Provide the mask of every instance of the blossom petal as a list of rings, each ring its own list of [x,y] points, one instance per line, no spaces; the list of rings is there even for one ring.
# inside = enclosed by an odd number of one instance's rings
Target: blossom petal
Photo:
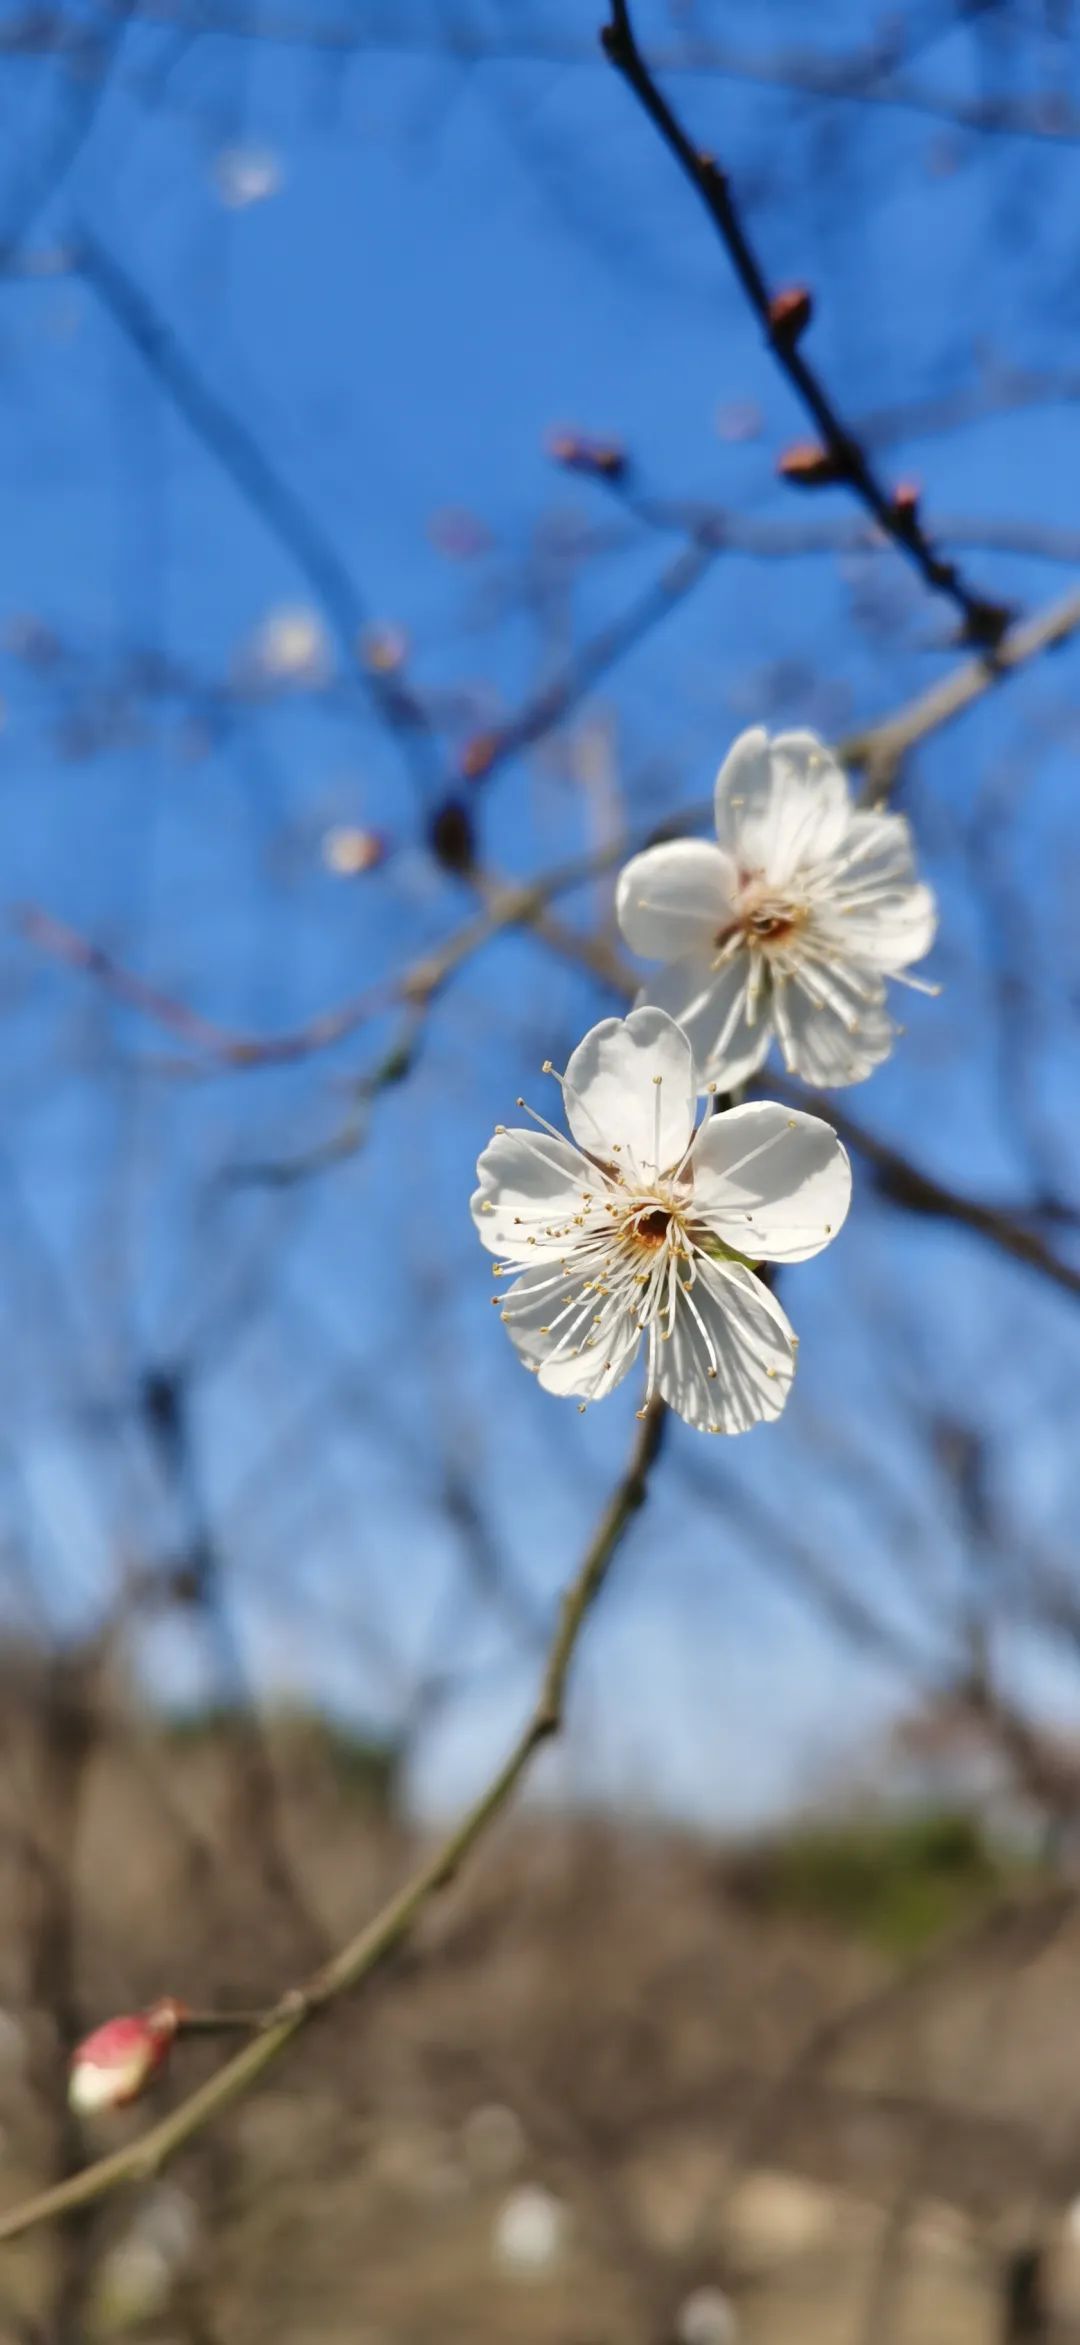
[[[532,1261],[539,1255],[563,1256],[575,1217],[588,1210],[601,1185],[594,1168],[571,1143],[547,1132],[516,1128],[497,1132],[477,1162],[479,1185],[469,1204],[481,1241],[490,1252],[513,1261]]]
[[[639,999],[667,1012],[685,1030],[693,1053],[699,1089],[715,1083],[722,1090],[733,1088],[757,1070],[766,1056],[773,1031],[770,985],[766,971],[752,1019],[747,1011],[751,956],[744,950],[718,969],[698,961],[677,961],[652,974]]]
[[[542,1387],[555,1394],[590,1400],[603,1398],[626,1376],[640,1347],[641,1335],[635,1314],[621,1299],[596,1294],[595,1265],[590,1259],[575,1269],[572,1259],[564,1273],[539,1262],[520,1274],[502,1299],[501,1317],[526,1365],[536,1371]]]
[[[771,739],[760,726],[738,737],[721,769],[714,789],[717,838],[740,870],[761,871],[772,885],[784,886],[798,869],[840,852],[852,813],[848,780],[828,749],[810,732],[788,732]]]
[[[861,812],[853,815],[844,848],[837,860],[832,901],[824,918],[840,949],[886,971],[901,969],[928,952],[937,930],[937,908],[933,891],[915,878],[914,848],[909,825],[901,815]]]
[[[822,1119],[769,1102],[754,1102],[708,1117],[693,1153],[694,1215],[733,1250],[752,1258],[792,1263],[819,1253],[843,1223],[851,1200],[851,1171],[847,1155],[831,1126]]]
[[[693,1286],[684,1288],[676,1308],[671,1338],[660,1345],[658,1388],[670,1407],[697,1429],[733,1434],[743,1432],[756,1423],[780,1415],[795,1372],[796,1347],[792,1329],[778,1302],[750,1271],[735,1263],[717,1264],[698,1256]]]
[[[571,1056],[564,1079],[565,1106],[571,1131],[581,1147],[605,1162],[612,1161],[631,1179],[650,1178],[679,1164],[686,1150],[695,1124],[696,1080],[690,1042],[664,1010],[646,1006],[635,1009],[625,1020],[609,1019],[592,1028]]]
[[[798,979],[784,986],[776,1001],[777,1030],[787,1068],[804,1081],[820,1087],[841,1087],[863,1079],[890,1055],[897,1030],[881,998],[850,1000],[842,995],[843,1008],[811,998]]]
[[[659,844],[633,857],[620,873],[616,894],[616,911],[621,931],[629,947],[644,958],[668,961],[711,953],[717,933],[732,919],[736,874],[731,858],[712,842],[684,839]]]

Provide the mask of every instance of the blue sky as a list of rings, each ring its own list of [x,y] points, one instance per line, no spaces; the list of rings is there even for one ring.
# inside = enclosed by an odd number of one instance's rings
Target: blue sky
[[[776,453],[803,428],[685,185],[600,57],[558,62],[592,22],[568,3],[512,12],[521,56],[458,63],[438,53],[438,12],[403,8],[394,24],[361,1],[296,17],[350,27],[356,53],[130,24],[80,154],[28,237],[34,268],[0,286],[1,846],[6,902],[38,901],[222,1024],[271,1033],[381,977],[453,929],[469,904],[424,852],[420,811],[400,751],[335,658],[327,688],[237,701],[207,726],[268,612],[315,603],[311,585],[182,420],[82,277],[47,260],[89,227],[332,537],[371,620],[405,630],[416,688],[438,696],[448,772],[464,727],[512,712],[566,651],[625,607],[677,550],[553,467],[544,442],[563,423],[618,436],[655,495],[708,497],[756,519],[855,519],[840,496],[800,502],[774,479]],[[7,1321],[2,1497],[20,1591],[66,1630],[94,1615],[122,1554],[166,1554],[179,1532],[129,1405],[140,1369],[194,1351],[196,1437],[252,1674],[261,1687],[392,1725],[411,1677],[451,1650],[464,1682],[418,1747],[417,1792],[441,1804],[471,1781],[526,1699],[535,1660],[479,1602],[460,1603],[461,1554],[439,1502],[443,1445],[475,1462],[493,1526],[535,1607],[550,1603],[627,1442],[632,1393],[581,1420],[512,1372],[466,1212],[474,1159],[492,1125],[610,1002],[522,939],[508,939],[467,969],[440,1005],[416,1076],[380,1102],[366,1149],[317,1181],[273,1193],[223,1183],[230,1168],[314,1146],[348,1114],[349,1080],[377,1059],[381,1032],[284,1073],[178,1075],[175,1044],[40,959],[8,926],[0,963],[5,1015],[0,1277]],[[906,1692],[903,1674],[840,1641],[730,1517],[724,1490],[746,1486],[825,1555],[938,1653],[971,1557],[924,1435],[934,1406],[984,1432],[1015,1544],[1058,1542],[1075,1516],[1069,1399],[1080,1353],[1075,1306],[961,1234],[909,1225],[860,1192],[842,1245],[792,1277],[789,1305],[803,1339],[799,1386],[784,1425],[721,1451],[677,1429],[655,1503],[633,1537],[584,1659],[561,1781],[725,1824],[774,1810],[863,1743]],[[986,381],[996,369],[1074,364],[1076,148],[978,137],[906,108],[823,101],[710,72],[671,81],[700,139],[727,159],[775,278],[815,285],[814,354],[854,415]],[[906,777],[905,800],[943,899],[942,1002],[910,1001],[904,1045],[851,1109],[931,1169],[977,1194],[1024,1195],[1031,1152],[998,1082],[999,917],[972,885],[970,842],[1003,807],[995,851],[1021,907],[1034,1014],[1026,1080],[1060,1189],[1075,1195],[1077,650],[1067,649],[928,747]],[[838,732],[895,704],[954,661],[948,616],[893,557],[861,550],[830,561],[729,558],[594,694],[559,753],[513,760],[476,807],[487,854],[524,874],[586,844],[595,814],[575,777],[586,723],[622,782],[632,828],[702,796],[733,733],[758,717]],[[888,448],[882,463],[922,479],[927,513],[1080,527],[1073,406],[1066,398]],[[73,101],[63,63],[34,56],[5,64],[1,224]],[[335,823],[376,824],[395,850],[382,872],[348,885],[327,871],[321,841]],[[1069,583],[1059,564],[973,552],[979,582],[1032,608]],[[150,1682],[174,1698],[204,1687],[203,1659],[173,1624],[141,1647]],[[536,547],[611,532],[538,624]],[[1037,1705],[1068,1711],[1072,1687],[1052,1652],[1015,1638],[1007,1662]],[[926,84],[968,95],[985,72],[969,33],[923,47]],[[273,157],[275,191],[238,210],[220,192],[236,154]],[[758,57],[806,39],[802,11],[773,5],[754,24]],[[449,559],[432,518],[463,508],[483,526],[485,552]],[[837,5],[813,29],[824,56],[864,38],[863,11]],[[177,689],[150,698],[133,683],[133,653],[170,661]],[[474,42],[498,51],[508,12],[474,8]],[[733,39],[727,10],[698,8],[691,29]],[[682,34],[658,8],[640,21],[670,47]]]

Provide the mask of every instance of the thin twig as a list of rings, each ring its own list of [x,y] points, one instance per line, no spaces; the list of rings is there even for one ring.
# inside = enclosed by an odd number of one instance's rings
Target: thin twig
[[[876,1191],[884,1199],[924,1218],[955,1222],[990,1240],[997,1248],[1075,1297],[1080,1295],[1080,1268],[1056,1255],[1040,1232],[1017,1213],[955,1191],[924,1171],[837,1106],[834,1101],[770,1071],[769,1084],[779,1097],[828,1119],[845,1146],[856,1152],[870,1169]]]
[[[876,801],[887,795],[904,758],[911,749],[954,720],[1009,675],[1045,653],[1063,645],[1080,630],[1080,589],[1076,589],[1009,631],[999,645],[992,664],[977,656],[969,659],[888,718],[854,734],[838,745],[837,756],[847,765],[860,767],[867,779],[867,796]]]
[[[144,2136],[0,2217],[0,2240],[10,2240],[71,2210],[97,2201],[123,2185],[155,2174],[187,2143],[247,2092],[315,2015],[355,1988],[406,1941],[438,1894],[451,1883],[474,1848],[506,1806],[537,1750],[560,1730],[571,1664],[583,1625],[603,1585],[616,1551],[647,1494],[649,1475],[660,1446],[665,1419],[664,1403],[654,1398],[643,1412],[626,1470],[606,1506],[576,1576],[565,1593],[534,1708],[501,1768],[455,1828],[384,1909],[303,1985],[284,1993],[256,2034],[225,2065]]]
[[[466,744],[465,759],[470,779],[487,781],[500,766],[553,731],[591,689],[593,685],[673,611],[696,588],[725,549],[719,532],[709,536],[704,531],[694,534],[680,555],[624,610],[580,647],[557,676],[506,722]]]
[[[955,564],[941,555],[925,531],[915,503],[900,505],[882,482],[815,369],[803,355],[798,332],[778,314],[770,288],[735,201],[729,180],[711,155],[700,152],[663,96],[637,43],[626,0],[611,0],[611,15],[600,36],[605,53],[627,83],[703,202],[725,247],[748,302],[761,323],[776,361],[816,426],[829,461],[829,477],[848,486],[898,547],[906,554],[930,588],[948,598],[962,615],[965,639],[992,654],[1010,622],[1007,607],[968,588]]]
[[[346,675],[361,683],[381,721],[398,742],[415,781],[426,796],[439,781],[438,763],[423,707],[399,678],[363,664],[359,656],[360,634],[370,615],[346,562],[298,494],[281,475],[248,426],[205,381],[171,329],[135,281],[98,238],[81,226],[74,240],[80,274],[194,432],[307,577],[331,621],[341,649]]]
[[[173,1034],[195,1052],[231,1070],[291,1063],[342,1042],[371,1018],[396,1005],[427,1007],[457,969],[505,929],[531,925],[554,897],[602,874],[628,852],[620,846],[567,861],[533,882],[489,881],[487,909],[461,927],[443,946],[413,964],[398,980],[371,988],[280,1034],[263,1036],[240,1033],[207,1018],[119,963],[107,950],[39,907],[24,907],[15,917],[25,936],[53,956],[99,981],[115,998]],[[835,754],[842,765],[863,770],[871,798],[887,796],[906,753],[961,715],[991,689],[1047,651],[1061,646],[1080,630],[1080,589],[1076,589],[1007,634],[992,664],[977,656],[956,666],[941,681],[885,717],[839,741]],[[702,800],[680,810],[664,826],[671,833],[691,830],[709,815],[710,805]],[[524,710],[513,725],[519,739],[539,737]]]

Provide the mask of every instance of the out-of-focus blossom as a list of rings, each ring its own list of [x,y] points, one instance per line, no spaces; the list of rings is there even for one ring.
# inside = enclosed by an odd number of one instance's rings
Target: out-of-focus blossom
[[[173,2269],[180,2269],[192,2260],[198,2241],[200,2226],[198,2210],[191,2195],[170,2182],[160,2182],[149,2189],[137,2209],[132,2225],[132,2235],[151,2243],[166,2257]]]
[[[729,2298],[716,2286],[702,2286],[691,2293],[680,2306],[676,2317],[675,2330],[677,2345],[735,2345],[738,2332],[735,2314]]]
[[[69,2102],[80,2114],[89,2115],[126,2106],[138,2098],[161,2069],[183,2018],[183,2008],[174,1998],[163,1998],[144,2012],[116,2017],[95,2030],[78,2045],[70,2060]]]
[[[903,816],[855,808],[845,773],[816,736],[806,731],[769,736],[757,727],[738,738],[718,775],[715,793],[716,843],[685,839],[666,842],[633,857],[619,876],[616,905],[622,933],[634,952],[664,965],[643,987],[641,999],[668,1012],[687,1032],[703,1082],[731,1089],[760,1067],[775,1035],[789,1070],[813,1085],[844,1085],[866,1077],[890,1053],[896,1030],[885,1006],[887,977],[933,992],[905,972],[930,949],[936,929],[935,896],[916,876],[912,835]]]
[[[569,2227],[567,2210],[562,2202],[541,2185],[522,2185],[505,2199],[495,2218],[492,2243],[495,2260],[509,2273],[524,2278],[542,2275],[556,2267],[565,2252]]]
[[[174,2269],[167,2254],[151,2240],[134,2234],[118,2240],[105,2254],[93,2284],[92,2301],[93,2328],[98,2335],[115,2335],[139,2328],[163,2314],[168,2307],[175,2277]]]
[[[797,1341],[782,1308],[751,1266],[760,1261],[804,1261],[826,1245],[845,1219],[852,1185],[848,1160],[830,1124],[771,1103],[753,1103],[695,1121],[698,1081],[688,1038],[662,1009],[645,1007],[595,1026],[574,1052],[560,1081],[574,1146],[538,1115],[538,1131],[499,1129],[480,1159],[471,1210],[483,1245],[503,1259],[494,1274],[518,1273],[496,1303],[524,1364],[552,1394],[575,1396],[581,1406],[606,1396],[625,1378],[646,1340],[649,1396],[658,1392],[673,1410],[702,1432],[734,1434],[780,1414],[794,1377]]]
[[[245,209],[278,193],[284,180],[280,157],[268,146],[235,144],[222,148],[215,157],[213,169],[215,185],[222,201],[232,209]]]
[[[323,837],[322,854],[325,867],[336,876],[350,878],[361,876],[377,868],[386,858],[388,850],[385,837],[377,831],[344,825],[332,828]]]
[[[331,666],[330,649],[324,625],[318,612],[305,606],[282,606],[268,613],[256,632],[249,648],[247,663],[257,681],[308,688],[316,687],[326,682]]]

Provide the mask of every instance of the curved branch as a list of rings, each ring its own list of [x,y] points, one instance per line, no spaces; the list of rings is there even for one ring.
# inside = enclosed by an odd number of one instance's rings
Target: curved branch
[[[97,2201],[126,2184],[154,2174],[248,2090],[313,2018],[362,1982],[407,1940],[437,1895],[451,1883],[474,1848],[506,1806],[538,1748],[560,1730],[570,1669],[583,1625],[603,1585],[614,1555],[647,1494],[649,1474],[659,1451],[665,1420],[664,1404],[655,1398],[642,1412],[628,1465],[606,1506],[577,1573],[564,1595],[535,1705],[502,1767],[461,1820],[384,1909],[304,1984],[285,1992],[253,2037],[205,2083],[135,2143],[117,2151],[0,2216],[0,2242],[17,2238],[40,2224]]]
[[[801,354],[800,331],[780,312],[736,205],[729,180],[713,157],[698,150],[661,92],[636,40],[626,0],[610,0],[611,16],[600,37],[606,55],[625,80],[702,201],[725,248],[749,304],[762,325],[774,358],[819,432],[828,471],[820,477],[846,484],[919,572],[927,586],[948,598],[962,615],[965,639],[993,654],[1010,621],[1007,607],[970,589],[954,563],[942,556],[926,533],[914,503],[900,504],[880,479],[859,442],[841,416],[819,374]]]

